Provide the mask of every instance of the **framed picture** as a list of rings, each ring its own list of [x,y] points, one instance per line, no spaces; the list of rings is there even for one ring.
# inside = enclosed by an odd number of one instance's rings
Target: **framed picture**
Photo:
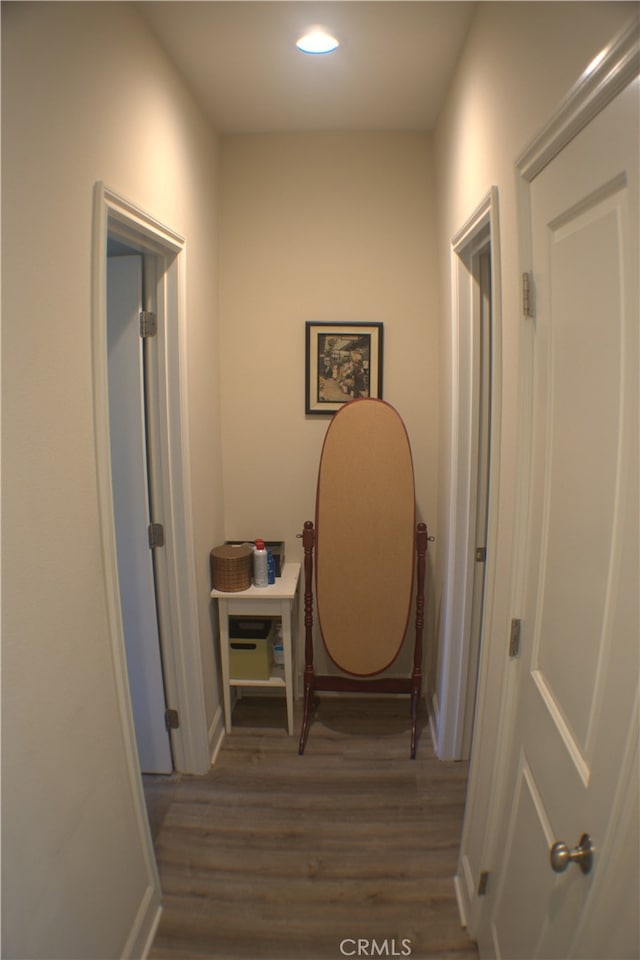
[[[306,322],[306,388],[305,409],[307,414],[332,414],[338,411],[342,405],[356,398],[382,398],[383,342],[383,323],[324,323]]]

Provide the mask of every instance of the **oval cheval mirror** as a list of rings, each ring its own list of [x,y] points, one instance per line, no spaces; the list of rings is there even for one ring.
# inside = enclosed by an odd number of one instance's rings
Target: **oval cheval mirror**
[[[415,758],[417,705],[422,684],[422,635],[424,619],[424,571],[427,536],[425,524],[415,524],[415,495],[412,457],[407,432],[401,417],[391,405],[378,399],[358,399],[345,404],[331,422],[322,447],[317,486],[315,527],[309,520],[304,526],[305,578],[305,700],[299,753],[304,753],[315,691],[326,690],[372,693],[408,693],[411,698],[411,756]],[[412,677],[373,678],[390,668],[402,648],[411,612],[415,571],[417,578],[416,601],[416,634]],[[315,674],[313,663],[313,592],[314,586],[319,632],[331,661],[347,676]]]

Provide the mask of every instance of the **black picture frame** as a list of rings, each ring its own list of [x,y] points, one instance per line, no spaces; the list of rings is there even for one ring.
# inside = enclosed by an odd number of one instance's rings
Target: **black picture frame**
[[[305,411],[307,415],[333,415],[347,402],[362,397],[381,399],[383,382],[383,323],[345,322],[332,323],[307,321],[305,325]]]

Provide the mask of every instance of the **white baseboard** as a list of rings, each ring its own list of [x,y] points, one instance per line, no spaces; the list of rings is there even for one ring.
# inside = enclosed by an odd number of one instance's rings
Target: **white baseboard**
[[[209,751],[212,767],[215,763],[225,735],[225,730],[222,709],[218,705],[208,732]]]
[[[156,933],[162,912],[162,908],[159,898],[159,889],[150,884],[146,889],[122,954],[122,960],[137,960],[146,958],[151,949]]]
[[[454,886],[458,909],[460,919],[462,927],[466,929],[467,927],[467,917],[464,893],[459,875],[454,876]]]
[[[434,691],[431,701],[431,707],[428,711],[430,731],[435,753],[440,760],[439,742],[438,738],[439,726],[439,709],[438,704],[437,695]]]

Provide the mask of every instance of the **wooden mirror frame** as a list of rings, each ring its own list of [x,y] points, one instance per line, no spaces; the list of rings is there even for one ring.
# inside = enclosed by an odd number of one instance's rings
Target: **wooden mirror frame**
[[[304,753],[316,691],[368,693],[407,693],[410,697],[411,741],[410,756],[416,758],[417,711],[422,685],[422,643],[424,624],[424,583],[428,535],[426,523],[415,524],[415,499],[410,446],[404,425],[395,410],[383,400],[353,400],[335,416],[326,435],[320,463],[316,504],[316,526],[307,520],[303,533],[305,587],[304,600],[305,645],[304,707],[298,754]],[[403,646],[415,586],[415,639],[411,677],[374,677],[389,668]],[[332,661],[345,675],[316,675],[314,665],[314,584],[322,639]],[[371,601],[385,592],[392,599],[385,604]],[[332,593],[331,603],[321,596],[319,587]],[[360,476],[367,476],[366,490],[359,485]],[[331,572],[323,574],[322,560]],[[318,554],[314,572],[314,548]],[[333,488],[327,494],[325,481]],[[355,611],[349,607],[354,596]],[[389,566],[381,566],[388,558]]]

